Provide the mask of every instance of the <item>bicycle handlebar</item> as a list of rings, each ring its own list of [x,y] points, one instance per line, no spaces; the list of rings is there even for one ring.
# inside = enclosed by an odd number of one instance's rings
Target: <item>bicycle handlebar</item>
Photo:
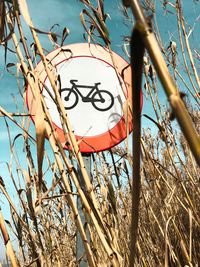
[[[70,83],[73,84],[75,84],[73,83],[79,81],[77,80],[74,79],[70,80]]]

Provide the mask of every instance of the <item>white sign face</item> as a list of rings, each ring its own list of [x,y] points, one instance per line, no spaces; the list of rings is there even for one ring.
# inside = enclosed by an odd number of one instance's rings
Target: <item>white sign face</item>
[[[122,106],[126,99],[115,71],[113,67],[106,62],[92,57],[74,57],[57,65],[57,72],[61,78],[61,88],[60,95],[75,132],[75,135],[88,137],[100,135],[112,129],[121,119],[123,115],[123,108]],[[58,127],[62,128],[60,120],[60,117],[55,104],[49,96],[46,90],[44,88],[43,95],[45,95],[45,100],[51,116],[54,122]],[[45,84],[53,95],[54,94],[48,79],[46,79]],[[122,84],[125,90],[124,82],[121,80]]]
[[[127,68],[128,63],[112,51],[112,57],[107,50],[97,45],[79,44],[75,44],[64,47],[62,52],[56,54],[56,50],[52,52],[47,56],[53,65],[58,76],[60,76],[60,88],[58,88],[64,107],[72,125],[77,140],[80,140],[79,145],[80,151],[88,153],[102,151],[110,148],[116,145],[123,140],[132,129],[132,120],[128,111],[128,116],[124,114],[124,108],[128,98],[131,103],[130,96],[131,74],[130,67]],[[50,95],[54,96],[53,90],[40,62],[36,69],[41,73],[40,77],[45,85],[42,90],[44,97],[47,106],[56,130],[60,139],[63,144],[68,143],[65,139],[61,124],[60,117],[57,107],[52,99]],[[32,118],[34,121],[34,114],[35,106],[31,90],[27,89],[27,104],[29,109],[33,114]],[[124,68],[126,69],[122,80],[122,72]],[[116,69],[114,68],[112,59],[114,59]],[[71,53],[69,56],[69,49]]]

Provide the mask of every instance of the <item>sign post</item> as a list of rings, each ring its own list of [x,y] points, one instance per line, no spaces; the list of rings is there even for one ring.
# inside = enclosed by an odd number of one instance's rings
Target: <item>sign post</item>
[[[88,266],[87,261],[84,255],[85,254],[85,250],[83,242],[79,232],[77,230],[76,241],[76,258],[79,262],[79,267],[86,267]],[[91,174],[91,154],[89,154],[83,153],[82,155],[85,167],[87,172],[90,177]],[[87,217],[86,219],[83,211],[83,207],[80,199],[78,195],[77,201],[77,205],[78,211],[80,215],[83,225],[87,223]],[[84,180],[82,176],[82,173],[79,167],[78,170],[78,174],[80,185],[83,191],[85,191],[86,190]],[[86,232],[87,238],[89,241],[88,231],[86,227]]]

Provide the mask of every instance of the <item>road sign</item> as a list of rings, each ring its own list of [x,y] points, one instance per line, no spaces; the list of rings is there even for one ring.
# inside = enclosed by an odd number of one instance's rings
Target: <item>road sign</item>
[[[60,76],[60,87],[58,89],[66,111],[74,130],[76,137],[79,142],[80,151],[88,153],[102,151],[110,148],[116,145],[126,138],[127,134],[132,131],[132,122],[130,109],[127,114],[127,99],[131,104],[131,69],[126,61],[121,57],[112,51],[111,53],[106,49],[98,45],[82,43],[76,44],[68,45],[51,52],[46,56],[50,66],[56,74]],[[52,98],[54,93],[46,74],[42,62],[39,62],[36,69],[39,75],[40,79],[45,85],[42,90],[46,104],[49,110],[55,128],[62,143],[67,144],[62,129],[59,113],[56,105]],[[30,89],[28,85],[27,92],[27,103],[29,111],[31,112],[33,121],[36,104]]]

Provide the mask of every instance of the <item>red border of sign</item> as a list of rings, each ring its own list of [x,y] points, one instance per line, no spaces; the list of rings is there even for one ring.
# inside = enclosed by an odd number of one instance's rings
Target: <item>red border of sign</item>
[[[127,133],[125,123],[125,119],[123,115],[120,120],[113,128],[102,134],[91,137],[76,136],[77,141],[79,141],[79,148],[81,152],[85,153],[89,153],[103,151],[109,149],[118,144],[122,141],[127,137]],[[104,48],[98,45],[94,45],[90,44],[90,48],[87,43],[83,43],[77,44],[68,45],[63,48],[72,50],[76,46],[81,46],[83,50],[87,50],[86,54],[89,52],[91,55],[87,55],[82,54],[66,58],[60,61],[55,63],[56,66],[63,62],[73,58],[82,57],[91,57],[104,62],[114,68],[114,66],[108,61],[101,58],[97,57],[90,53],[91,45],[95,49],[96,47],[104,52],[104,58],[110,56],[109,52]],[[65,145],[67,141],[61,128],[60,128],[53,122],[54,126],[59,138],[65,149],[70,149]],[[126,78],[123,80],[125,84],[126,90],[125,94],[129,98],[130,104],[132,101],[131,96],[131,86],[130,73],[129,75],[129,79],[125,80]],[[26,102],[29,112],[34,108],[34,104],[31,108],[30,102],[34,99],[33,98],[32,94],[29,94],[29,86],[27,86],[26,95]],[[124,65],[128,66],[128,62],[127,62],[119,55],[112,51],[113,55],[117,58],[117,61]],[[129,133],[131,132],[133,127],[132,122],[132,118],[130,110],[129,112],[128,119]],[[49,57],[59,49],[56,49],[48,54],[47,57]],[[35,115],[31,114],[31,118],[34,123],[34,116]],[[46,81],[47,76],[41,80]],[[118,71],[118,73],[122,79],[121,74]],[[41,60],[37,66],[38,67],[41,62]],[[120,71],[124,70],[119,68]],[[141,100],[142,98],[142,92],[141,94]],[[127,83],[128,85],[129,88],[127,88]],[[142,103],[141,108],[142,110]],[[44,72],[43,75],[44,77]]]

